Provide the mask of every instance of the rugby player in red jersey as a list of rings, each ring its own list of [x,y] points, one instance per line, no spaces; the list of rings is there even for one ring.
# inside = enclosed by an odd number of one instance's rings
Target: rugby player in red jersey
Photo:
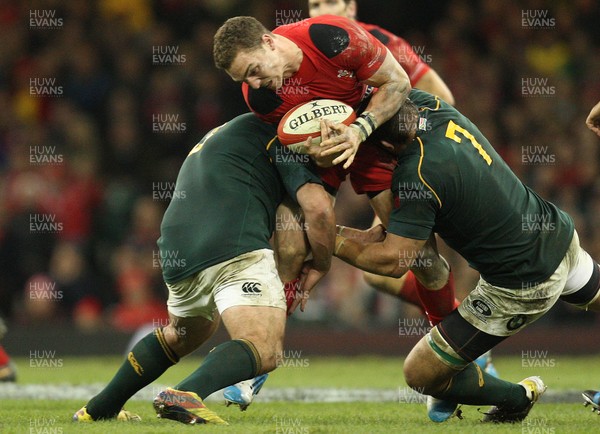
[[[334,158],[333,165],[345,161],[344,168],[348,168],[353,161],[360,144],[379,126],[396,113],[411,89],[407,74],[382,43],[351,20],[343,17],[323,16],[281,26],[270,32],[262,24],[252,17],[235,17],[226,21],[215,34],[213,52],[216,66],[224,70],[236,81],[243,82],[244,97],[250,108],[266,122],[276,122],[292,108],[301,103],[322,98],[341,100],[356,109],[376,86],[379,90],[370,99],[365,109],[353,124],[340,130],[341,134],[323,143],[325,156],[342,153]]]

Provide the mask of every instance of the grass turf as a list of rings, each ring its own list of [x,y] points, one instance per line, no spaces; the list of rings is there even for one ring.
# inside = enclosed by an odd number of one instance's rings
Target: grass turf
[[[130,401],[125,408],[141,415],[144,420],[138,424],[112,421],[81,425],[71,423],[70,418],[85,402],[68,400],[3,400],[1,406],[0,433],[105,433],[109,432],[133,433],[185,432],[190,429],[201,429],[206,432],[259,433],[388,433],[393,432],[416,433],[487,433],[584,433],[600,431],[600,419],[580,404],[538,404],[524,424],[491,426],[482,424],[476,407],[464,407],[464,419],[451,421],[438,425],[427,421],[424,404],[400,403],[308,403],[290,402],[256,403],[246,412],[241,412],[236,408],[227,408],[214,402],[208,405],[230,423],[230,427],[187,427],[172,421],[157,420],[150,402]],[[296,387],[375,388],[403,390],[406,386],[402,378],[402,360],[398,358],[368,357],[331,357],[298,357],[298,363],[279,369],[271,375],[265,388]],[[514,382],[531,375],[541,375],[551,390],[596,388],[600,386],[600,356],[572,357],[546,355],[542,362],[531,363],[530,357],[497,357],[494,361],[501,377]],[[83,384],[107,382],[123,360],[118,357],[90,358],[61,358],[60,367],[46,368],[31,366],[28,358],[16,360],[19,367],[19,384]],[[199,365],[201,358],[189,357],[168,371],[156,382],[169,385],[176,383]]]
[[[430,423],[426,418],[424,406],[416,404],[372,403],[266,403],[256,404],[244,413],[235,408],[212,405],[212,409],[229,422],[230,426],[188,426],[169,420],[157,420],[150,404],[138,401],[129,403],[126,408],[139,414],[144,419],[140,423],[108,421],[87,424],[77,424],[70,421],[71,415],[82,403],[74,401],[12,401],[2,403],[3,414],[0,429],[1,433],[141,433],[190,432],[195,429],[207,433],[292,433],[299,434],[332,433],[354,434],[373,433],[511,433],[597,433],[600,419],[577,404],[538,404],[524,423],[509,425],[496,425],[482,424],[476,407],[464,407],[464,420],[453,419],[443,424]]]

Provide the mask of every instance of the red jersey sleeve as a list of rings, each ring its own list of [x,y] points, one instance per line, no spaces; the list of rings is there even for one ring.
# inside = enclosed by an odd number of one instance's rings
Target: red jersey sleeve
[[[411,86],[413,86],[431,69],[429,65],[423,61],[408,42],[402,38],[382,28],[375,25],[357,22],[363,28],[387,47],[406,72],[410,80]]]
[[[380,68],[387,54],[386,47],[373,35],[364,29],[355,22],[344,17],[336,17],[328,15],[312,19],[309,29],[309,34],[314,46],[329,58],[333,63],[349,73],[353,73],[359,81],[367,80]]]

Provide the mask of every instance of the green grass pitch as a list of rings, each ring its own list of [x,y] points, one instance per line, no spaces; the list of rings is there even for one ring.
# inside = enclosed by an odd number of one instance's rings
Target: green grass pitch
[[[443,424],[435,424],[428,421],[423,403],[395,402],[312,403],[287,401],[275,402],[256,402],[244,413],[233,407],[226,408],[219,402],[210,402],[208,406],[229,422],[231,426],[186,426],[172,421],[156,419],[150,401],[131,401],[125,406],[128,410],[138,413],[143,419],[142,423],[98,422],[90,424],[76,424],[71,422],[71,415],[84,404],[85,400],[61,399],[0,399],[0,433],[176,433],[197,430],[208,433],[294,433],[298,434],[321,433],[495,433],[589,433],[600,432],[600,416],[593,414],[580,403],[559,403],[543,402],[536,405],[525,423],[510,425],[489,425],[481,423],[477,407],[463,406],[464,420],[453,419]],[[368,357],[349,357],[329,358],[314,356],[306,358],[296,365],[282,368],[272,374],[264,387],[273,390],[284,388],[340,388],[397,390],[400,397],[406,389],[401,370],[402,360],[398,358]],[[541,375],[552,392],[600,388],[600,356],[570,357],[557,355],[556,357],[547,356],[544,363],[523,362],[522,357],[496,357],[494,362],[502,377],[514,382],[531,375]],[[19,387],[34,388],[38,384],[62,384],[65,390],[72,386],[107,382],[122,361],[116,357],[101,358],[66,358],[56,367],[47,369],[31,366],[29,359],[16,359],[19,366]],[[156,382],[163,385],[173,385],[198,366],[200,358],[189,357],[166,373]],[[0,384],[0,397],[4,386]]]

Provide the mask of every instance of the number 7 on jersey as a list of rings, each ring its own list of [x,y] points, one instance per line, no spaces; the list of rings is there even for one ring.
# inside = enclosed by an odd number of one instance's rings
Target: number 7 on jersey
[[[470,132],[454,123],[451,119],[448,124],[445,136],[446,137],[451,139],[460,144],[462,141],[461,137],[457,136],[457,133],[460,133],[466,138],[470,141],[473,146],[479,153],[486,162],[488,166],[492,164],[492,160],[488,153],[484,150],[482,146]]]

